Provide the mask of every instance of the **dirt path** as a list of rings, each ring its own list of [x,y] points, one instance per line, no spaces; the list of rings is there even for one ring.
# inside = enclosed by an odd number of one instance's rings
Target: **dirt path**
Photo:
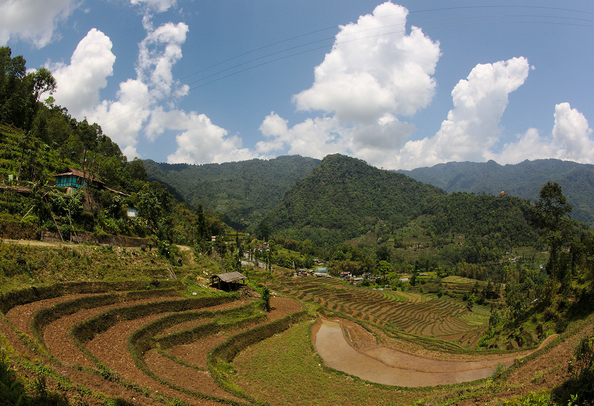
[[[71,246],[74,245],[67,242],[47,242],[35,240],[20,240],[4,239],[0,239],[4,243],[9,243],[21,245],[48,247],[60,248],[63,246]]]

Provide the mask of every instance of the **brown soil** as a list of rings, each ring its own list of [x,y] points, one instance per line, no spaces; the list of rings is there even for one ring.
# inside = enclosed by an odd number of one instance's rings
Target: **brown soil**
[[[0,318],[0,335],[4,335],[10,344],[16,352],[27,357],[31,357],[33,355],[29,347],[24,344],[5,318]]]
[[[229,399],[237,401],[243,401],[231,395],[222,389],[216,384],[207,370],[202,371],[192,368],[184,366],[160,354],[155,350],[150,350],[145,356],[145,360],[150,370],[163,379],[185,389],[224,399]],[[206,359],[206,355],[211,348],[203,348],[206,352],[199,354]]]
[[[245,329],[235,330],[229,333],[221,333],[187,344],[174,347],[169,352],[177,358],[202,370],[186,367],[174,362],[160,354],[155,350],[151,351],[144,357],[149,368],[159,376],[182,387],[211,395],[228,399],[240,400],[221,390],[212,379],[207,369],[207,355],[210,350],[224,341],[230,336],[255,327],[251,326]],[[271,310],[268,314],[267,320],[259,325],[271,322],[301,310],[302,306],[298,301],[288,298],[271,297]]]
[[[208,353],[211,349],[225,341],[229,335],[221,333],[216,335],[210,336],[192,343],[174,347],[168,352],[172,355],[187,363],[206,370],[207,366],[207,359]]]
[[[467,406],[473,406],[479,404],[501,404],[502,400],[509,399],[513,397],[522,396],[526,395],[531,392],[538,392],[557,387],[567,380],[569,376],[567,368],[569,360],[571,360],[577,344],[584,335],[590,335],[594,330],[594,326],[588,326],[587,328],[561,342],[547,351],[542,355],[528,361],[515,369],[511,372],[506,384],[506,391],[499,393],[486,395],[471,399],[465,400],[457,404]],[[553,335],[542,343],[539,348],[544,348],[547,340],[550,342]]]
[[[69,334],[69,330],[75,325],[85,320],[114,308],[120,307],[124,304],[122,303],[112,305],[83,310],[71,315],[63,317],[45,327],[44,332],[44,341],[47,348],[53,356],[68,364],[73,364],[88,367],[94,367],[94,363],[82,352],[77,347]],[[148,299],[125,303],[141,304],[158,301],[163,299]]]
[[[135,366],[126,344],[129,334],[144,325],[165,315],[161,314],[151,316],[141,319],[119,323],[104,333],[97,335],[86,347],[107,366],[125,379],[135,382],[144,387],[179,398],[194,404],[197,399],[161,384],[144,373]],[[241,401],[219,388],[207,371],[201,371],[181,365],[159,354],[155,349],[145,354],[145,360],[149,369],[164,379],[180,387],[212,396]],[[213,347],[226,339],[228,335],[220,334],[194,343],[173,348],[172,353],[184,360],[202,368],[206,369],[206,358],[208,353]],[[278,319],[301,309],[300,303],[292,299],[282,298],[271,298],[271,304],[273,309],[269,314],[268,322]],[[200,400],[199,404],[217,404],[213,401]],[[228,303],[216,308],[230,307]],[[236,306],[244,303],[235,303]]]
[[[158,336],[165,336],[176,333],[182,331],[191,329],[200,325],[208,322],[208,319],[197,319],[199,320],[194,320],[177,324],[173,326],[162,331]],[[195,312],[198,313],[202,311],[218,311],[225,310],[242,306],[250,302],[249,300],[241,299],[243,300],[226,303],[220,305],[214,306],[208,308],[196,310]]]
[[[122,303],[80,311],[72,315],[66,316],[48,325],[44,330],[44,341],[51,354],[65,363],[57,369],[62,376],[70,379],[74,382],[110,396],[121,398],[134,404],[151,405],[162,404],[135,391],[127,389],[116,383],[107,381],[95,374],[82,372],[76,368],[68,367],[72,364],[85,367],[94,367],[93,362],[86,357],[74,344],[68,333],[69,329],[77,323],[110,309],[122,306]],[[221,403],[196,398],[171,389],[155,381],[136,368],[127,347],[127,338],[129,334],[148,322],[166,315],[158,314],[141,319],[119,323],[104,333],[96,336],[91,342],[87,343],[87,348],[107,366],[123,378],[159,393],[176,397],[191,404],[216,405]],[[21,340],[7,321],[10,321],[15,328],[27,334],[31,334],[30,324],[33,314],[40,309],[62,302],[88,295],[79,294],[60,297],[36,302],[16,307],[7,313],[7,320],[0,320],[0,332],[6,336],[13,348],[20,354],[30,354],[30,350]],[[173,382],[197,391],[197,383],[192,384],[188,374],[186,370],[181,376],[188,377],[185,381],[177,379]],[[209,386],[215,396],[228,397],[210,378]],[[210,310],[217,310],[243,304],[246,302],[236,302],[210,308]],[[134,304],[155,301],[163,299],[150,299],[148,300],[134,301]],[[183,367],[175,363],[178,371]],[[88,404],[101,404],[91,400]],[[204,349],[205,355],[212,347]],[[52,386],[51,380],[47,383]]]
[[[57,369],[63,377],[69,378],[74,383],[81,386],[92,389],[111,397],[123,399],[135,405],[162,406],[163,404],[155,400],[145,396],[141,393],[124,387],[117,383],[107,381],[101,377],[95,374],[82,372],[76,369],[67,367],[59,367]],[[104,404],[99,402],[95,404]]]
[[[71,295],[59,297],[51,299],[42,300],[19,306],[17,306],[6,313],[6,316],[11,322],[16,329],[26,334],[32,335],[30,327],[32,317],[35,312],[44,308],[50,307],[55,304],[74,299],[87,296],[91,296],[91,294],[77,294],[75,295]]]
[[[226,340],[230,334],[220,333],[219,334],[201,339],[189,344],[177,346],[169,350],[169,353],[187,363],[206,370],[206,364],[208,352],[213,348]],[[303,310],[302,306],[297,300],[283,297],[271,297],[271,312],[268,313],[266,323],[272,322],[288,315]],[[236,334],[242,330],[232,331],[232,334]]]
[[[111,328],[107,331],[96,336],[93,340],[86,344],[86,348],[103,363],[117,374],[124,379],[135,383],[158,393],[178,398],[191,404],[210,405],[218,405],[218,402],[214,401],[196,398],[162,384],[147,375],[142,371],[136,367],[127,347],[127,339],[130,334],[142,326],[168,314],[158,314],[135,320],[121,322]],[[191,386],[191,380],[186,370],[182,373],[176,374],[178,379],[174,382],[177,385],[183,387]],[[180,371],[185,368],[175,364],[176,371]],[[213,380],[211,384],[218,388]],[[206,392],[203,387],[201,392]]]

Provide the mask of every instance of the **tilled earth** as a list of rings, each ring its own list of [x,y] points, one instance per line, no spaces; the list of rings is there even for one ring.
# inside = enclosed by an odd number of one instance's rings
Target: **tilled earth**
[[[80,310],[73,314],[59,318],[45,327],[43,333],[44,344],[51,356],[59,361],[56,371],[62,378],[70,380],[74,386],[78,385],[114,398],[120,398],[132,404],[147,405],[157,405],[161,394],[193,404],[214,405],[231,402],[247,403],[221,389],[211,377],[206,364],[207,353],[228,338],[243,330],[222,332],[188,344],[174,347],[169,350],[171,356],[177,357],[189,365],[176,362],[155,350],[148,351],[145,355],[145,361],[150,370],[160,378],[185,391],[176,390],[152,378],[136,366],[128,349],[128,338],[135,330],[170,313],[162,313],[118,323],[85,344],[85,348],[114,374],[119,382],[112,382],[101,377],[94,362],[76,346],[68,332],[74,325],[111,309],[132,304],[147,303],[164,299],[148,299]],[[37,355],[19,336],[14,330],[21,332],[32,341],[31,321],[36,311],[63,302],[89,295],[77,294],[39,301],[16,307],[7,312],[5,319],[0,319],[0,330],[15,351],[29,359],[35,360]],[[265,324],[301,310],[301,304],[295,299],[271,297],[272,310],[267,315],[267,320],[258,324]],[[67,391],[54,383],[55,389],[60,390],[69,398],[76,396],[88,405],[103,404],[100,400],[71,389]],[[205,310],[211,311],[228,309],[245,305],[251,299],[245,299],[195,311],[199,312]],[[208,321],[204,319],[173,327],[162,333],[166,334],[191,328]],[[30,371],[25,370],[20,372],[31,375]],[[195,392],[194,397],[186,392]]]
[[[101,376],[94,362],[76,346],[69,334],[70,329],[78,323],[117,307],[163,300],[163,297],[125,302],[89,309],[82,309],[73,314],[59,318],[45,327],[43,333],[44,346],[57,362],[48,363],[64,379],[72,381],[72,386],[68,389],[49,380],[50,389],[61,391],[71,399],[76,398],[90,406],[105,404],[105,397],[89,395],[85,388],[112,398],[120,398],[131,404],[146,405],[163,405],[160,395],[199,405],[219,405],[225,403],[246,403],[245,399],[239,399],[220,388],[211,377],[207,367],[207,354],[215,347],[231,336],[256,326],[221,332],[159,353],[155,348],[144,353],[144,360],[151,372],[171,385],[165,385],[136,367],[128,348],[128,339],[133,332],[150,322],[165,316],[170,313],[162,313],[127,321],[121,321],[85,344],[85,348],[113,373],[111,381]],[[506,391],[497,395],[484,395],[459,402],[463,405],[488,404],[506,398],[557,386],[567,379],[567,362],[571,357],[578,340],[585,334],[590,334],[594,328],[590,326],[582,332],[566,339],[540,356],[521,365],[510,373],[506,383]],[[5,336],[10,346],[26,360],[38,363],[45,359],[39,349],[25,342],[33,342],[31,324],[35,312],[62,302],[88,296],[80,294],[39,301],[13,308],[5,316],[0,318],[0,333]],[[453,361],[473,361],[478,357],[467,354],[448,354],[428,351],[413,342],[386,337],[379,330],[372,333],[352,321],[340,320],[344,334],[351,346],[361,352],[367,352],[379,347],[378,337],[382,346],[396,348],[405,353],[430,358],[436,357]],[[289,298],[271,297],[272,310],[261,324],[272,322],[303,309],[299,301]],[[209,321],[207,318],[179,324],[161,332],[161,336],[193,328]],[[250,297],[237,301],[195,311],[199,312],[205,310],[224,310],[242,306],[250,302]],[[30,367],[19,372],[35,379],[35,374]],[[496,354],[481,359],[497,359]],[[524,356],[529,354],[516,352],[514,356]],[[24,342],[17,331],[25,337]],[[183,388],[177,391],[171,387]],[[551,337],[541,347],[547,344]]]

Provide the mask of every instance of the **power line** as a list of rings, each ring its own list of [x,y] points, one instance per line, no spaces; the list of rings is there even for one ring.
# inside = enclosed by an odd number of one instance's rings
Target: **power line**
[[[293,46],[269,53],[234,65],[207,75],[186,84],[190,86],[199,82],[208,81],[189,88],[190,91],[195,90],[224,79],[270,64],[286,59],[327,48],[333,44],[339,45],[350,42],[362,40],[384,35],[390,35],[405,32],[405,28],[403,29],[334,43],[336,36],[328,37]],[[481,15],[457,16],[405,22],[410,25],[431,22],[470,19],[502,17],[517,18],[541,18],[563,20],[578,21],[583,23],[577,23],[554,21],[489,21],[423,26],[422,29],[431,28],[438,28],[469,25],[522,24],[546,24],[594,28],[594,25],[584,23],[594,23],[594,20],[574,17],[543,15],[512,14],[492,15]],[[240,58],[297,39],[338,28],[334,26],[316,30],[262,46],[227,59],[194,72],[179,79],[182,80]],[[517,9],[521,8],[549,10],[580,13],[594,16],[593,12],[557,7],[535,6],[460,6],[458,7],[451,7],[411,11],[407,15],[450,10],[473,9],[485,8],[492,9],[513,8]],[[103,125],[115,123],[132,116],[155,101],[150,101],[107,121]],[[381,30],[403,24],[393,24],[354,32],[346,35],[357,35],[363,32]],[[269,58],[299,49],[323,43],[323,45],[310,48],[272,59]],[[266,61],[231,72],[234,70],[261,60]],[[391,17],[407,13],[399,13],[378,17],[383,18]],[[226,72],[230,72],[222,76]]]

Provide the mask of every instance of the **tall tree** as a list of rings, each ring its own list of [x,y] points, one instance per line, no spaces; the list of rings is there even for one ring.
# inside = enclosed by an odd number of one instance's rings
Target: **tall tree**
[[[547,265],[547,270],[555,279],[555,272],[558,265],[559,253],[563,243],[571,233],[572,223],[568,217],[572,210],[572,206],[568,203],[560,185],[556,182],[548,181],[540,191],[539,198],[535,201],[534,206],[531,210],[533,225],[544,231],[546,240],[550,248],[550,254],[549,261]]]

